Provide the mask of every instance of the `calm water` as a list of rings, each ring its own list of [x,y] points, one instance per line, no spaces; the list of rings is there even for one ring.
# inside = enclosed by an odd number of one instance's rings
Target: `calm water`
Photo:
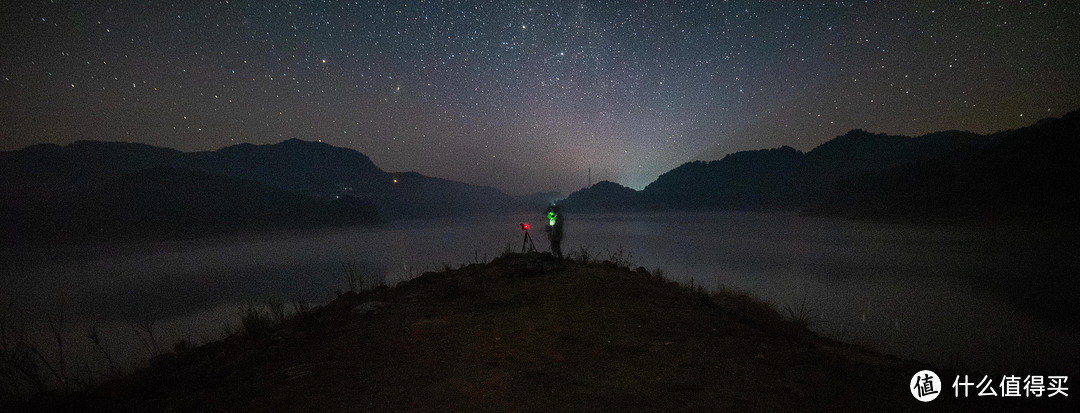
[[[810,308],[818,331],[851,342],[868,345],[888,353],[947,366],[963,366],[973,373],[1056,374],[1079,371],[1080,330],[1070,322],[1050,322],[1054,315],[1031,305],[1044,293],[1055,289],[1040,274],[1080,275],[1076,240],[1008,226],[982,229],[893,225],[775,213],[693,213],[689,214],[579,215],[567,221],[564,252],[583,245],[602,256],[622,250],[638,265],[665,271],[666,276],[683,282],[745,290],[778,305]],[[353,260],[367,279],[385,278],[391,284],[426,271],[489,259],[508,249],[521,250],[520,221],[542,226],[541,215],[473,219],[408,221],[377,228],[351,228],[135,245],[3,252],[5,274],[0,275],[0,304],[14,303],[8,319],[22,320],[43,340],[45,314],[65,314],[66,358],[102,363],[85,338],[88,327],[98,327],[109,351],[129,365],[147,353],[134,334],[139,323],[154,319],[157,341],[166,349],[178,338],[210,340],[237,323],[240,306],[263,300],[324,302],[346,286],[342,264]],[[542,231],[533,234],[538,247],[547,248]]]

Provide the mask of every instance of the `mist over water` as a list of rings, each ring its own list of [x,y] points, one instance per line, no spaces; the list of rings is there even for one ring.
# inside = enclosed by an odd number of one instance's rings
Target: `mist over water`
[[[1055,288],[1039,274],[1077,274],[1076,241],[1014,226],[971,228],[896,225],[777,213],[708,212],[569,216],[562,250],[569,252],[584,246],[602,258],[622,250],[635,263],[682,282],[747,291],[779,306],[809,308],[819,332],[896,355],[966,369],[972,373],[1053,374],[1080,371],[1075,349],[1080,347],[1080,329],[1038,308],[1037,294]],[[85,334],[90,325],[98,326],[109,350],[129,362],[146,355],[133,333],[139,321],[156,320],[161,346],[166,349],[179,337],[202,340],[218,337],[227,325],[236,326],[240,307],[263,300],[325,302],[346,288],[343,264],[354,260],[367,283],[381,278],[392,284],[430,270],[488,260],[508,249],[520,252],[523,235],[517,223],[529,222],[538,248],[547,250],[541,213],[530,215],[395,222],[387,226],[276,233],[148,244],[9,251],[3,253],[10,271],[1,276],[0,304],[14,303],[13,309],[36,336],[45,337],[44,316],[64,310],[69,359],[96,358]]]

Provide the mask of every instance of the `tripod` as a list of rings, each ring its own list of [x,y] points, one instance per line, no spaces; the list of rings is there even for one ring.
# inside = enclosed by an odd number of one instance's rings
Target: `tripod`
[[[532,251],[536,251],[536,249],[532,239],[528,231],[530,225],[523,223],[519,224],[524,232],[524,237],[522,247],[522,253],[526,253],[526,245],[530,246]]]

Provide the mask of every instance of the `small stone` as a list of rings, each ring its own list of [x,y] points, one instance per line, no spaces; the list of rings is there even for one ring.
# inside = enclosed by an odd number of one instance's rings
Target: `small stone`
[[[364,315],[378,310],[386,306],[387,304],[386,302],[376,301],[370,301],[358,305],[351,310],[351,314],[356,315]]]

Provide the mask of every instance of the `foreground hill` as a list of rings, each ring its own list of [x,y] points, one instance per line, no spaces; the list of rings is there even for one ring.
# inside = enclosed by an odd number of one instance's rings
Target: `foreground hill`
[[[345,294],[321,309],[303,312],[275,326],[251,316],[245,317],[246,333],[155,359],[149,367],[85,392],[58,399],[38,398],[34,407],[54,411],[749,411],[912,411],[928,407],[915,400],[908,389],[909,378],[923,366],[820,337],[787,321],[771,307],[739,293],[705,293],[671,282],[642,268],[634,270],[608,262],[567,262],[563,268],[545,254],[507,254],[489,263],[424,275],[395,287]],[[938,410],[983,410],[979,399],[955,399],[945,394],[931,405]],[[1025,407],[1043,406],[1027,398]]]

